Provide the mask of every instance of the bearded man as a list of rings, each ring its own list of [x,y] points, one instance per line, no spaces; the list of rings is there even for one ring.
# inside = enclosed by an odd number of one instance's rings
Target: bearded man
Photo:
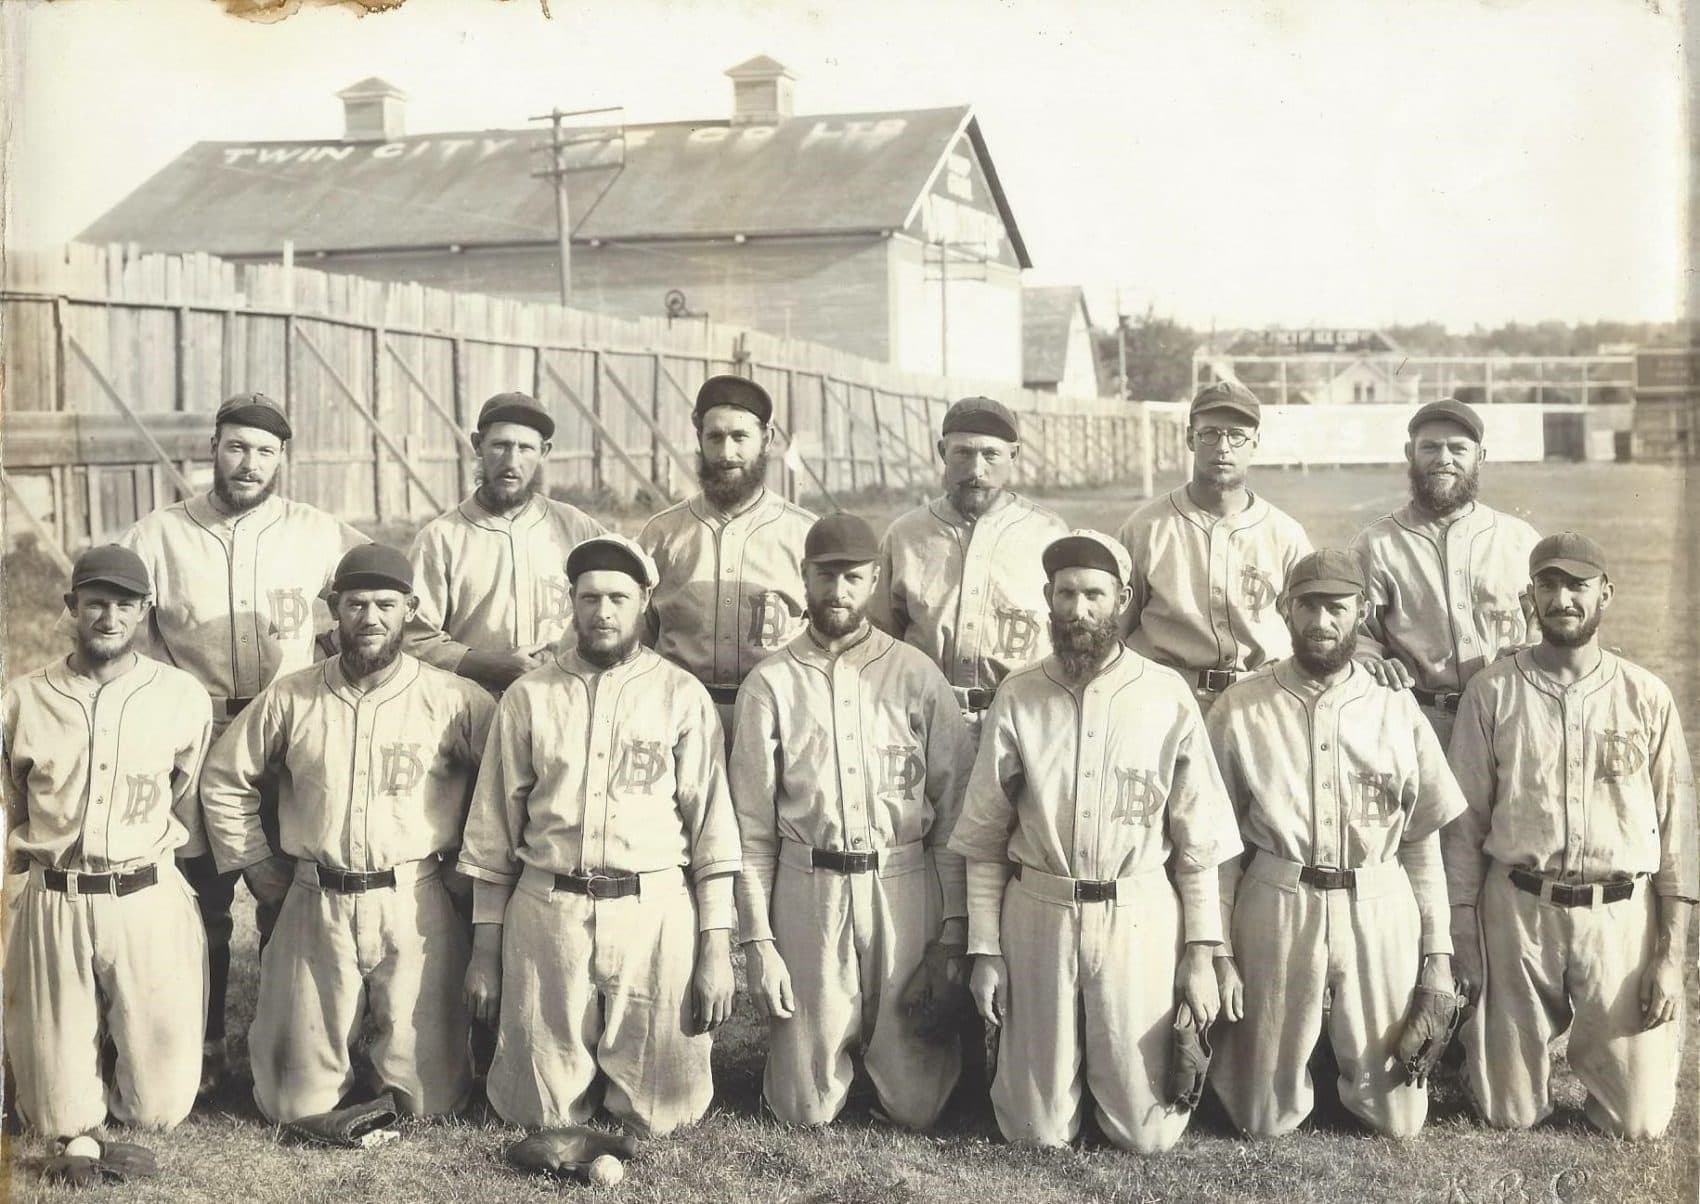
[[[494,705],[486,690],[401,652],[402,638],[415,607],[409,560],[399,550],[371,543],[344,555],[334,573],[330,603],[336,618],[341,655],[279,678],[233,723],[208,759],[201,786],[209,842],[222,871],[243,873],[256,898],[281,910],[273,936],[262,954],[257,1008],[249,1037],[256,1104],[270,1121],[288,1122],[334,1110],[356,1082],[349,1042],[368,1029],[371,1069],[405,1115],[453,1112],[464,1103],[471,1085],[467,1011],[460,990],[468,957],[468,939],[443,880],[443,857],[457,848]],[[261,782],[279,782],[279,853],[274,852],[260,822]]]
[[[737,688],[751,669],[801,631],[804,604],[801,562],[803,543],[816,516],[765,488],[768,457],[775,435],[772,399],[758,383],[738,376],[722,375],[707,379],[696,396],[692,419],[697,433],[700,493],[651,517],[636,539],[660,572],[645,625],[644,641],[694,675],[707,689],[730,737]]]
[[[281,405],[263,393],[232,395],[218,408],[211,444],[213,484],[206,494],[175,503],[143,518],[118,540],[141,559],[154,587],[153,604],[141,629],[139,650],[198,679],[210,698],[215,738],[274,678],[312,663],[320,601],[344,552],[369,541],[359,531],[311,505],[277,496],[276,490],[292,429]],[[231,908],[238,874],[219,874],[210,853],[185,861],[184,872],[196,894],[205,928],[209,979],[201,1091],[214,1089],[227,1071],[225,1015],[232,927]],[[263,944],[276,917],[261,905],[256,916]],[[275,805],[269,798],[263,813],[268,829],[275,828]]]
[[[1479,670],[1527,643],[1530,635],[1522,593],[1527,586],[1526,562],[1539,536],[1525,520],[1495,511],[1476,499],[1485,454],[1483,419],[1467,404],[1448,398],[1423,405],[1410,420],[1405,448],[1411,492],[1409,505],[1368,525],[1351,544],[1364,563],[1367,587],[1362,660],[1376,679],[1395,689],[1411,689],[1444,745],[1449,738],[1461,691]]]
[[[1307,1061],[1324,1026],[1337,1063],[1339,1096],[1345,1107],[1378,1133],[1414,1136],[1427,1118],[1427,1087],[1404,1079],[1394,1055],[1404,1019],[1418,986],[1452,997],[1448,912],[1438,833],[1464,806],[1436,736],[1409,693],[1385,689],[1354,658],[1366,582],[1353,552],[1311,552],[1293,567],[1281,605],[1294,655],[1225,691],[1206,724],[1249,857],[1223,865],[1220,889],[1230,937],[1215,953],[1225,1025],[1216,1038],[1211,1083],[1234,1124],[1252,1136],[1272,1137],[1295,1129],[1310,1114],[1314,1091]]]

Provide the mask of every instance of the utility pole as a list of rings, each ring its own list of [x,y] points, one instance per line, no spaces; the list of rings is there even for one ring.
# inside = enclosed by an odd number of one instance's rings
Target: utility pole
[[[566,147],[581,142],[606,140],[606,136],[587,138],[568,139],[564,137],[563,119],[617,111],[622,105],[563,112],[557,106],[548,114],[531,117],[532,121],[551,121],[550,166],[542,171],[532,173],[534,178],[553,178],[555,190],[560,292],[562,306],[570,304],[571,292],[570,207],[567,183]]]
[[[943,237],[938,240],[940,269],[941,337],[941,376],[948,377],[949,373],[948,312],[948,264],[949,248]]]
[[[1124,401],[1129,400],[1131,395],[1127,373],[1126,339],[1126,316],[1123,310],[1122,291],[1118,286],[1116,293],[1118,378],[1121,396]]]

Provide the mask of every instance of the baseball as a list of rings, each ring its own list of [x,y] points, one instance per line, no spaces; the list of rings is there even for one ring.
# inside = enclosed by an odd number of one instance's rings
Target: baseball
[[[82,1135],[68,1141],[63,1151],[65,1156],[72,1157],[85,1157],[97,1160],[101,1155],[101,1146],[97,1140],[87,1135]]]
[[[619,1184],[624,1179],[624,1168],[622,1162],[613,1154],[605,1154],[596,1158],[589,1166],[588,1177],[590,1183],[597,1186],[611,1187]]]

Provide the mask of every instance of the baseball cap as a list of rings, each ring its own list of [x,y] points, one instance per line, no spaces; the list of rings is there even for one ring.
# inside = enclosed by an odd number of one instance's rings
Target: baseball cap
[[[522,424],[537,430],[544,440],[552,439],[556,426],[551,416],[530,395],[514,391],[497,394],[489,398],[480,409],[475,429],[481,431],[498,422],[509,422]]]
[[[815,522],[806,535],[803,560],[807,564],[849,563],[856,564],[872,561],[878,556],[878,542],[871,526],[861,517],[845,512],[839,512],[821,518]]]
[[[1196,393],[1189,406],[1189,420],[1198,414],[1209,411],[1224,410],[1236,413],[1250,421],[1254,425],[1261,425],[1261,405],[1256,395],[1237,380],[1216,380],[1203,387]]]
[[[1530,572],[1532,577],[1547,568],[1556,568],[1572,577],[1583,580],[1607,575],[1606,559],[1602,548],[1597,542],[1578,532],[1566,531],[1545,537],[1537,543],[1530,556]]]
[[[359,589],[389,589],[411,594],[413,587],[413,567],[407,556],[397,548],[377,543],[370,543],[350,549],[337,564],[330,589],[338,593]]]
[[[1323,549],[1314,551],[1302,557],[1290,572],[1286,584],[1285,593],[1289,598],[1313,594],[1342,595],[1367,592],[1367,582],[1360,559],[1353,552],[1335,549]]]
[[[722,406],[730,406],[742,409],[754,415],[765,425],[772,420],[773,402],[766,390],[753,380],[734,375],[721,374],[708,378],[698,390],[693,410],[693,417],[700,420],[710,409]]]
[[[1409,434],[1414,436],[1417,430],[1426,423],[1437,421],[1449,422],[1461,427],[1469,433],[1476,442],[1481,442],[1484,432],[1484,425],[1480,417],[1472,407],[1454,398],[1447,397],[1426,404],[1419,408],[1410,420],[1407,429]]]
[[[628,538],[617,534],[607,533],[584,540],[573,547],[567,556],[565,568],[569,581],[575,583],[583,572],[602,570],[624,572],[645,588],[652,588],[659,582],[659,573],[654,561],[642,547]]]
[[[283,440],[292,438],[292,428],[280,404],[265,394],[256,391],[232,395],[220,405],[215,416],[215,426],[233,424],[265,430]]]
[[[948,409],[941,426],[941,437],[953,433],[985,434],[1018,443],[1020,438],[1017,418],[1009,408],[996,400],[981,395],[958,400]]]
[[[1048,578],[1053,578],[1064,569],[1074,567],[1099,569],[1113,574],[1122,585],[1129,585],[1132,573],[1131,558],[1123,545],[1117,540],[1101,532],[1087,529],[1075,529],[1051,542],[1042,552],[1042,565]]]
[[[151,594],[151,583],[145,566],[137,554],[127,548],[113,544],[92,546],[81,554],[74,563],[70,583],[73,591],[80,587],[98,583],[110,585],[138,596],[145,596]]]

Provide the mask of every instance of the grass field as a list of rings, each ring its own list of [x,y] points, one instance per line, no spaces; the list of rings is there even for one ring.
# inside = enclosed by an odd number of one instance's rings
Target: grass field
[[[702,1126],[650,1147],[615,1194],[627,1200],[690,1204],[726,1201],[862,1204],[1197,1200],[1533,1202],[1696,1199],[1695,982],[1691,964],[1681,1106],[1669,1136],[1633,1145],[1596,1136],[1580,1119],[1580,1085],[1564,1075],[1557,1116],[1530,1134],[1501,1134],[1477,1127],[1454,1082],[1436,1084],[1429,1128],[1420,1140],[1404,1143],[1370,1137],[1326,1102],[1306,1129],[1283,1140],[1257,1144],[1235,1138],[1214,1106],[1203,1109],[1179,1150],[1146,1160],[1094,1143],[1070,1151],[1036,1152],[1002,1145],[983,1098],[959,1094],[937,1136],[895,1134],[871,1121],[866,1098],[855,1098],[841,1122],[818,1132],[784,1129],[758,1113],[762,1039],[744,1002],[715,1045],[716,1105]],[[102,1191],[101,1199],[163,1201],[542,1201],[574,1189],[517,1177],[502,1168],[500,1151],[520,1133],[482,1116],[409,1125],[402,1141],[371,1153],[309,1151],[281,1143],[237,1086],[171,1134],[150,1139],[166,1171],[158,1181]],[[1680,470],[1636,465],[1489,465],[1483,499],[1550,530],[1573,526],[1597,536],[1612,554],[1619,595],[1605,626],[1606,642],[1663,675],[1676,692],[1689,736],[1700,727],[1700,566],[1700,479],[1688,484]],[[1392,469],[1265,473],[1255,483],[1302,522],[1319,545],[1342,545],[1364,523],[1401,503],[1404,479]],[[6,566],[7,669],[31,667],[60,652],[48,642],[52,608],[62,587],[35,558],[12,557]],[[1056,496],[1049,501],[1076,524],[1112,529],[1136,500],[1129,490],[1106,490]],[[233,1031],[244,1029],[257,985],[251,912],[239,905]],[[13,1200],[72,1198],[39,1183],[40,1141],[13,1137]],[[878,526],[901,507],[889,502],[861,508]]]

